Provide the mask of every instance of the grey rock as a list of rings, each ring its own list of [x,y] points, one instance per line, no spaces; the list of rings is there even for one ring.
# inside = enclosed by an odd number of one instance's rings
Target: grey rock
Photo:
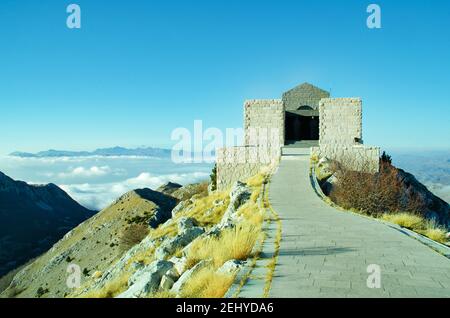
[[[173,238],[165,241],[156,249],[155,254],[156,259],[164,259],[175,252],[179,248],[183,248],[205,232],[204,228],[198,227],[192,227],[179,234]]]
[[[169,261],[173,263],[174,263],[174,269],[176,270],[179,275],[181,275],[185,272],[186,268],[187,258],[185,257],[178,258],[176,257],[172,257]]]
[[[179,279],[176,282],[171,289],[171,290],[174,294],[179,295],[181,292],[183,288],[192,276],[197,273],[202,269],[209,265],[212,262],[209,260],[202,260],[193,267],[187,271],[183,273]]]
[[[162,278],[167,271],[173,267],[173,263],[166,261],[156,261],[151,264],[138,271],[132,275],[128,282],[130,287],[124,292],[117,297],[120,298],[136,298],[143,297],[153,292],[157,291],[160,285]]]
[[[164,275],[161,280],[160,287],[159,285],[160,290],[165,291],[169,291],[173,286],[175,282],[174,279],[167,275]]]
[[[222,229],[226,224],[232,223],[233,224],[240,220],[236,213],[240,207],[246,203],[250,199],[251,195],[251,189],[244,183],[237,181],[233,186],[230,195],[230,203],[221,220],[217,226]]]
[[[138,253],[149,249],[153,247],[155,243],[150,237],[146,237],[143,241],[133,247],[127,252],[112,266],[105,272],[99,280],[95,282],[94,287],[97,288],[101,288],[108,282],[114,278],[123,271],[131,258]]]
[[[179,220],[178,228],[180,233],[183,233],[192,228],[197,226],[198,224],[198,222],[193,218],[184,217]]]
[[[333,175],[329,177],[326,181],[322,183],[321,187],[324,194],[328,196],[331,192],[334,186],[338,183],[338,179],[335,173]]]
[[[226,262],[217,270],[218,273],[225,274],[236,274],[245,264],[245,262],[238,260],[230,260]]]
[[[176,217],[179,213],[187,208],[191,203],[190,201],[186,200],[187,201],[182,201],[172,210],[171,215],[172,213],[172,218]]]
[[[230,193],[230,206],[231,206],[235,209],[237,209],[250,199],[251,194],[251,190],[245,183],[238,181],[233,185],[231,192]]]

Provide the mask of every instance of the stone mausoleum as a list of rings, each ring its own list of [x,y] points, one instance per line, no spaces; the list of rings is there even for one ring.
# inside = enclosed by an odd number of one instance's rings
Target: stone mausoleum
[[[217,172],[218,190],[229,188],[236,180],[242,181],[255,174],[264,166],[278,160],[286,153],[293,153],[292,149],[310,148],[310,154],[338,161],[349,169],[374,173],[378,171],[380,151],[379,147],[368,147],[363,145],[362,126],[362,100],[358,98],[331,98],[329,93],[306,82],[284,93],[282,99],[256,100],[247,100],[244,104],[244,128],[245,134],[243,146],[222,148],[217,150]]]

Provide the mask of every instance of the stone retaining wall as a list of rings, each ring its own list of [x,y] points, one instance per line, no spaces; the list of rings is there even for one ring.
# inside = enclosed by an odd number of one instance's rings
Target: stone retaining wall
[[[368,172],[369,173],[375,173],[379,171],[380,147],[367,147],[360,145],[320,145],[320,147],[313,147],[311,150],[311,155],[320,158],[326,157],[326,158],[338,161],[340,163],[346,168],[351,170]]]
[[[245,146],[241,147],[230,147],[218,149],[216,153],[217,171],[217,189],[221,191],[229,189],[236,181],[244,181],[260,172],[261,168],[265,167],[269,165],[280,157],[281,153],[279,148],[258,147]]]

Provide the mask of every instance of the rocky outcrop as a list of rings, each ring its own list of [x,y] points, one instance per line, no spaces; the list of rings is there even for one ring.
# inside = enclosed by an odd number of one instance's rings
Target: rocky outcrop
[[[193,267],[187,271],[183,273],[179,279],[176,282],[171,289],[171,293],[172,292],[177,295],[181,295],[180,294],[183,288],[186,284],[194,275],[207,266],[212,262],[208,260],[202,260]]]
[[[162,279],[165,274],[173,268],[173,263],[166,261],[162,260],[158,260],[147,266],[135,272],[131,277],[128,282],[129,288],[124,292],[117,297],[120,298],[136,298],[144,296],[157,291],[159,288]],[[166,275],[170,278],[170,273]]]
[[[234,184],[230,193],[230,203],[221,220],[210,232],[212,233],[217,232],[218,229],[222,229],[227,227],[231,227],[237,222],[239,218],[237,214],[238,209],[243,205],[250,199],[251,193],[251,189],[244,183],[238,181],[234,183]]]
[[[194,225],[198,224],[194,219],[188,218],[182,218],[179,223],[179,234],[171,239],[166,240],[156,249],[155,254],[156,259],[164,259],[173,254],[178,249],[185,247],[195,239],[204,233],[206,231],[202,228]]]

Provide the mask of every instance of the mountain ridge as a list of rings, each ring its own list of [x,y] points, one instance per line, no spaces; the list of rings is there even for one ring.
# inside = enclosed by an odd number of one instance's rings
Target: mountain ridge
[[[96,213],[82,206],[74,200],[63,190],[53,183],[42,185],[30,185],[23,181],[16,181],[0,171],[0,217],[1,221],[0,226],[0,268],[0,276],[47,250],[70,230]]]
[[[66,157],[78,157],[101,156],[131,156],[154,157],[167,157],[171,155],[171,150],[163,148],[149,147],[128,148],[116,146],[115,147],[105,148],[99,148],[93,151],[77,151],[59,150],[51,149],[35,153],[16,151],[9,154],[9,156],[24,158],[43,158]]]

